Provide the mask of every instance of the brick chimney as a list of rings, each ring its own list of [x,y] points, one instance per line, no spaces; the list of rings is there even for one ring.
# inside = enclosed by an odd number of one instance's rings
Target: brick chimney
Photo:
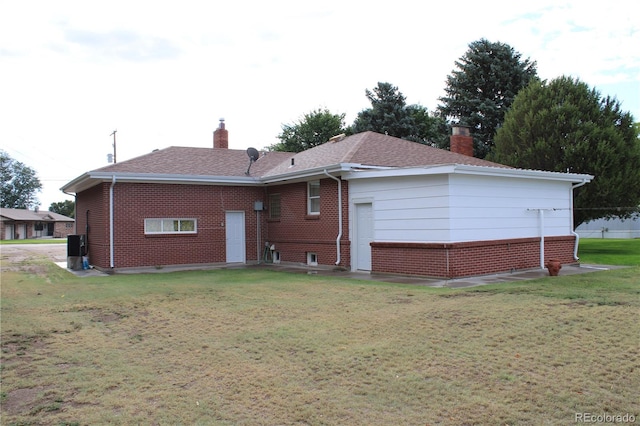
[[[213,147],[215,148],[228,149],[228,132],[225,128],[224,118],[221,117],[219,127],[214,131],[213,140]]]
[[[473,138],[470,134],[470,127],[461,125],[453,125],[452,128],[452,134],[450,137],[450,151],[453,152],[473,157]]]

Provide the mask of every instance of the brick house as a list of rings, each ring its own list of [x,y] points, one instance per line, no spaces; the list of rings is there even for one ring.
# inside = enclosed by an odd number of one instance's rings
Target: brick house
[[[443,277],[456,277],[536,267],[544,263],[545,258],[554,257],[565,263],[576,262],[577,238],[572,229],[573,187],[589,182],[593,176],[515,169],[469,156],[472,138],[466,133],[452,135],[452,152],[372,132],[336,137],[326,143],[300,153],[262,152],[228,149],[228,133],[222,120],[214,135],[214,148],[171,147],[83,174],[61,188],[68,193],[76,193],[77,232],[87,235],[89,263],[100,269],[118,271],[126,268],[261,262],[265,261],[344,268],[351,270]],[[257,155],[254,162],[248,155]]]
[[[74,232],[74,219],[54,212],[23,209],[2,208],[0,211],[0,239],[6,240],[21,239],[44,238],[65,238]]]

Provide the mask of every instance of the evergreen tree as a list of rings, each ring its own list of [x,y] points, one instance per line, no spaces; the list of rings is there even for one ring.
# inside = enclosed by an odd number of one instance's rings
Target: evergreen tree
[[[365,92],[367,97],[371,104],[371,108],[361,111],[355,119],[352,127],[353,133],[359,133],[365,131],[373,131],[389,135],[400,138],[410,135],[414,129],[414,121],[411,114],[406,110],[406,98],[397,88],[389,83],[385,83],[379,82],[376,88],[371,91],[368,88]]]
[[[579,80],[564,76],[548,82],[534,81],[518,94],[495,138],[495,148],[489,158],[493,161],[521,168],[591,174],[595,176],[592,182],[575,190],[574,209],[574,225],[601,217],[629,217],[635,213],[640,202],[640,141],[637,127],[630,113],[622,111],[619,102],[614,98],[601,96],[599,92]]]
[[[367,131],[372,131],[425,144],[435,145],[442,144],[444,139],[448,139],[448,128],[444,119],[431,114],[423,107],[419,105],[407,105],[405,96],[400,92],[398,88],[388,83],[379,82],[374,91],[366,90],[366,95],[371,103],[371,108],[361,111],[355,119],[350,131],[356,133]]]
[[[457,68],[447,77],[446,96],[440,98],[441,104],[438,108],[439,113],[451,120],[466,125],[471,126],[474,138],[474,155],[482,159],[491,151],[495,134],[503,121],[504,115],[511,105],[517,93],[537,75],[536,64],[528,59],[522,60],[520,54],[507,44],[481,39],[470,44],[468,50],[455,64]]]
[[[427,109],[419,105],[409,105],[406,108],[413,120],[414,129],[412,133],[404,137],[404,139],[444,149],[448,148],[451,131],[451,127],[443,117],[428,112]]]

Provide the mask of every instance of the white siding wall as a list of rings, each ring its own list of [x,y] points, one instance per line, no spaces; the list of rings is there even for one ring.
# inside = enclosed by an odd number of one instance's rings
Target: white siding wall
[[[477,176],[458,174],[362,179],[350,180],[349,185],[350,207],[355,212],[354,204],[358,202],[372,202],[374,219],[374,240],[380,242],[457,242],[513,238],[536,237],[540,235],[540,215],[537,209],[544,209],[544,236],[569,235],[572,229],[570,208],[571,183],[567,182]]]
[[[400,241],[419,242],[448,242],[449,237],[448,178],[445,174],[435,176],[379,178],[353,180],[349,182],[349,191],[351,211],[354,211],[353,204],[359,201],[368,201],[373,203],[374,225],[374,237],[377,242],[396,242]]]
[[[572,229],[571,216],[571,182],[566,182],[463,175],[451,175],[451,189],[450,203],[452,232],[450,241],[467,241],[533,237],[540,236],[540,228],[541,222],[539,209],[544,209],[544,236],[562,236],[569,235]]]

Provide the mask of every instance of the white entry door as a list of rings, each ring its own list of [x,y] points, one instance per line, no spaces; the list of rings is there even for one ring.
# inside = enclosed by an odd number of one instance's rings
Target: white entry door
[[[229,263],[245,263],[245,221],[244,212],[240,211],[240,212],[229,211],[225,213],[226,231],[226,262]]]
[[[8,240],[13,240],[15,235],[14,234],[14,225],[12,224],[8,224],[6,225],[5,226],[5,239]]]
[[[27,237],[27,228],[26,224],[19,224],[17,227],[17,239],[26,239]]]
[[[374,238],[373,210],[371,203],[365,203],[361,204],[356,204],[356,225],[355,229],[356,247],[356,270],[371,271],[371,249],[370,242],[372,242]]]

